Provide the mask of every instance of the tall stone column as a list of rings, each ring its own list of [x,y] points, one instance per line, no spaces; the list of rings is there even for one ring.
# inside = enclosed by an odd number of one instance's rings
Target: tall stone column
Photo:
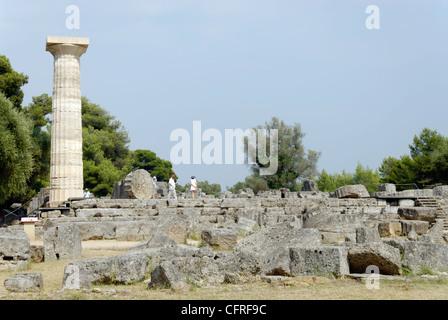
[[[54,68],[52,110],[51,147],[50,172],[50,185],[49,206],[55,207],[71,198],[83,197],[83,176],[82,143],[81,99],[80,78],[80,56],[86,52],[89,42],[89,38],[58,37],[48,36],[45,49],[54,56]]]

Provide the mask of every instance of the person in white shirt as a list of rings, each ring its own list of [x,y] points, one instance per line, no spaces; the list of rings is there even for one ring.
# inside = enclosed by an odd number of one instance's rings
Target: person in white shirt
[[[192,198],[194,199],[195,197],[195,191],[196,191],[198,187],[196,178],[194,177],[196,176],[192,176],[190,181],[191,187]]]
[[[89,191],[87,187],[84,192],[84,198],[90,198],[92,195]]]
[[[170,199],[173,194],[175,200],[176,198],[177,200],[177,196],[175,188],[175,183],[174,179],[175,175],[173,174],[171,178],[169,180],[169,190],[168,199]]]
[[[157,192],[157,180],[156,176],[154,176],[152,181],[153,183],[154,190],[153,195],[153,199],[155,199],[155,196]]]

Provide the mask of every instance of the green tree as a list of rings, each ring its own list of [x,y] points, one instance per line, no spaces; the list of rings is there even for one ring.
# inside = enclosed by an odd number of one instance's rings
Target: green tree
[[[34,148],[33,147],[35,166],[33,173],[29,180],[29,185],[30,189],[29,196],[30,198],[42,188],[49,186],[50,160],[51,146],[50,127],[51,129],[49,115],[51,114],[52,106],[52,98],[46,94],[32,98],[32,102],[26,107],[23,108],[23,113],[34,123],[32,138],[33,138]]]
[[[356,168],[355,174],[354,174],[353,178],[354,184],[361,184],[365,186],[369,193],[377,192],[378,191],[378,187],[380,183],[381,178],[379,173],[378,170],[374,171],[368,167],[364,167],[359,163]]]
[[[384,159],[379,169],[382,182],[388,183],[403,184],[414,183],[421,187],[425,185],[430,185],[438,183],[448,184],[448,171],[446,159],[448,158],[448,139],[436,131],[424,128],[419,135],[415,135],[413,139],[413,143],[409,145],[410,151],[410,155],[403,155],[398,159],[390,157]]]
[[[158,181],[168,181],[172,174],[175,174],[172,168],[171,162],[162,159],[156,156],[156,154],[152,151],[139,149],[132,152],[133,159],[132,166],[133,170],[140,169],[144,169],[148,171],[152,176],[156,176]]]
[[[338,188],[342,186],[355,184],[354,175],[343,170],[342,173],[329,174],[323,169],[319,176],[316,180],[317,185],[320,191],[327,192],[334,192]]]
[[[302,131],[300,126],[297,122],[293,125],[288,125],[281,121],[277,118],[273,117],[270,122],[266,122],[264,126],[259,126],[255,129],[265,129],[267,133],[266,138],[266,156],[269,158],[276,155],[271,150],[271,130],[277,130],[278,136],[278,145],[272,144],[277,148],[278,154],[278,163],[277,170],[274,174],[266,175],[261,175],[261,170],[272,165],[272,161],[263,165],[257,151],[257,159],[256,163],[250,165],[253,173],[253,177],[249,179],[260,188],[264,187],[260,180],[261,179],[265,181],[269,189],[289,188],[292,191],[298,191],[300,183],[303,179],[312,178],[317,174],[317,163],[320,153],[315,151],[310,150],[306,151],[303,143],[303,139],[305,135]],[[260,143],[257,141],[256,145],[252,145],[253,150],[260,150]],[[249,155],[250,146],[245,149],[246,155]]]
[[[27,183],[33,171],[33,151],[32,130],[33,126],[32,122],[14,108],[11,102],[4,94],[0,93],[0,168],[0,204],[3,205],[13,198],[22,200],[24,195],[27,191]]]
[[[34,122],[34,127],[38,127],[40,128],[45,127],[51,123],[50,116],[52,112],[52,97],[47,94],[43,94],[39,96],[32,97],[32,102],[28,106],[23,109],[24,114]],[[47,127],[48,132],[49,127]]]
[[[378,170],[381,178],[381,182],[386,183],[401,184],[416,183],[417,179],[414,160],[408,155],[404,155],[397,159],[393,157],[389,157],[384,159]]]
[[[440,174],[441,170],[433,163],[435,155],[442,155],[445,149],[447,151],[448,139],[436,131],[424,128],[418,137],[414,135],[413,144],[409,146],[410,150],[410,154],[414,162],[414,168],[417,178],[417,183],[422,184],[433,184],[447,181],[447,178]],[[443,181],[438,181],[439,178]]]
[[[202,192],[203,192],[209,195],[213,195],[216,197],[218,197],[221,191],[221,185],[217,183],[212,183],[214,184],[209,183],[206,179],[206,181],[198,181],[198,188],[200,188]],[[187,186],[190,187],[190,184]],[[189,190],[190,190],[190,188],[186,189]]]
[[[380,183],[380,175],[377,170],[374,171],[368,167],[363,167],[362,164],[358,163],[354,174],[347,172],[343,169],[342,173],[329,174],[323,169],[316,181],[318,187],[320,191],[327,192],[334,192],[338,188],[342,186],[349,185],[360,184],[364,185],[369,192],[376,192]]]
[[[429,161],[431,165],[430,170],[433,174],[432,178],[434,183],[448,184],[448,144],[444,143],[438,148],[432,152],[429,158]]]
[[[231,187],[227,187],[227,190],[234,193],[238,193],[239,190],[246,188],[250,188],[250,186],[244,181],[245,182],[242,181],[238,182],[233,186]]]
[[[319,176],[316,180],[316,183],[319,190],[325,192],[334,192],[337,188],[337,184],[335,175],[328,174],[324,169],[323,169]]]
[[[81,111],[82,115],[83,145],[83,156],[84,184],[97,196],[106,196],[111,194],[115,182],[123,179],[132,169],[132,155],[128,146],[130,140],[127,133],[119,121],[98,105],[90,102],[86,97],[82,97]],[[36,157],[39,161],[36,169],[34,190],[38,191],[38,187],[48,185],[50,161],[50,130],[51,123],[49,116],[52,111],[52,98],[46,94],[37,97],[33,97],[33,101],[28,107],[24,108],[24,112],[34,123],[34,140],[36,147]],[[45,126],[47,130],[41,130]]]
[[[119,121],[98,105],[90,102],[87,98],[82,97],[83,154],[84,170],[84,185],[96,196],[105,196],[110,195],[116,182],[123,179],[128,173],[132,171],[132,164],[133,158],[128,146],[130,140],[127,133]]]
[[[238,193],[238,191],[242,189],[249,188],[253,190],[256,195],[259,191],[269,190],[268,183],[266,180],[259,176],[253,175],[251,175],[246,177],[244,182],[238,182],[233,186],[229,188],[227,188],[228,190],[234,193]]]
[[[16,72],[12,67],[9,59],[5,55],[0,55],[0,91],[12,102],[13,106],[16,110],[20,111],[22,107],[21,105],[23,100],[24,94],[21,88],[24,84],[28,83],[28,76],[21,73]]]

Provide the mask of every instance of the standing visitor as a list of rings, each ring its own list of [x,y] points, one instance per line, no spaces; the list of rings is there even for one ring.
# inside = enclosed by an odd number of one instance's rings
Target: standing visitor
[[[155,175],[152,180],[154,189],[153,195],[153,199],[155,199],[155,197],[157,190],[157,179]]]
[[[198,187],[196,178],[194,177],[196,176],[192,176],[190,181],[191,189],[192,198],[194,199],[195,197],[195,191],[196,191]]]
[[[168,199],[170,199],[172,195],[174,195],[174,199],[178,199],[177,198],[175,187],[175,183],[174,179],[175,175],[173,174],[171,178],[169,180],[169,190]]]

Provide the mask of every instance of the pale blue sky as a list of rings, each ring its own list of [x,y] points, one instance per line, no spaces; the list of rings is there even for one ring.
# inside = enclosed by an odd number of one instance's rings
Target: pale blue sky
[[[299,123],[306,134],[304,141],[305,148],[322,152],[317,168],[332,173],[344,170],[353,172],[358,162],[375,169],[385,157],[407,154],[413,137],[426,127],[448,136],[447,120],[448,116],[448,0],[331,1],[265,0],[216,0],[64,1],[0,0],[0,52],[10,59],[14,69],[29,75],[30,81],[23,89],[25,93],[24,105],[28,104],[33,96],[52,92],[53,58],[44,48],[47,35],[90,37],[90,46],[81,60],[81,94],[106,109],[120,121],[129,133],[132,149],[151,149],[160,157],[169,160],[170,150],[176,143],[170,141],[170,132],[182,127],[192,133],[193,120],[201,120],[203,129],[247,129],[263,123],[276,116],[288,124]],[[200,180],[220,183],[224,189],[245,178],[249,172],[245,165],[202,165],[174,165],[182,185],[194,174]],[[380,30],[368,30],[365,25],[367,6],[372,4],[380,8]],[[80,8],[80,30],[66,29],[66,7],[74,4]]]

